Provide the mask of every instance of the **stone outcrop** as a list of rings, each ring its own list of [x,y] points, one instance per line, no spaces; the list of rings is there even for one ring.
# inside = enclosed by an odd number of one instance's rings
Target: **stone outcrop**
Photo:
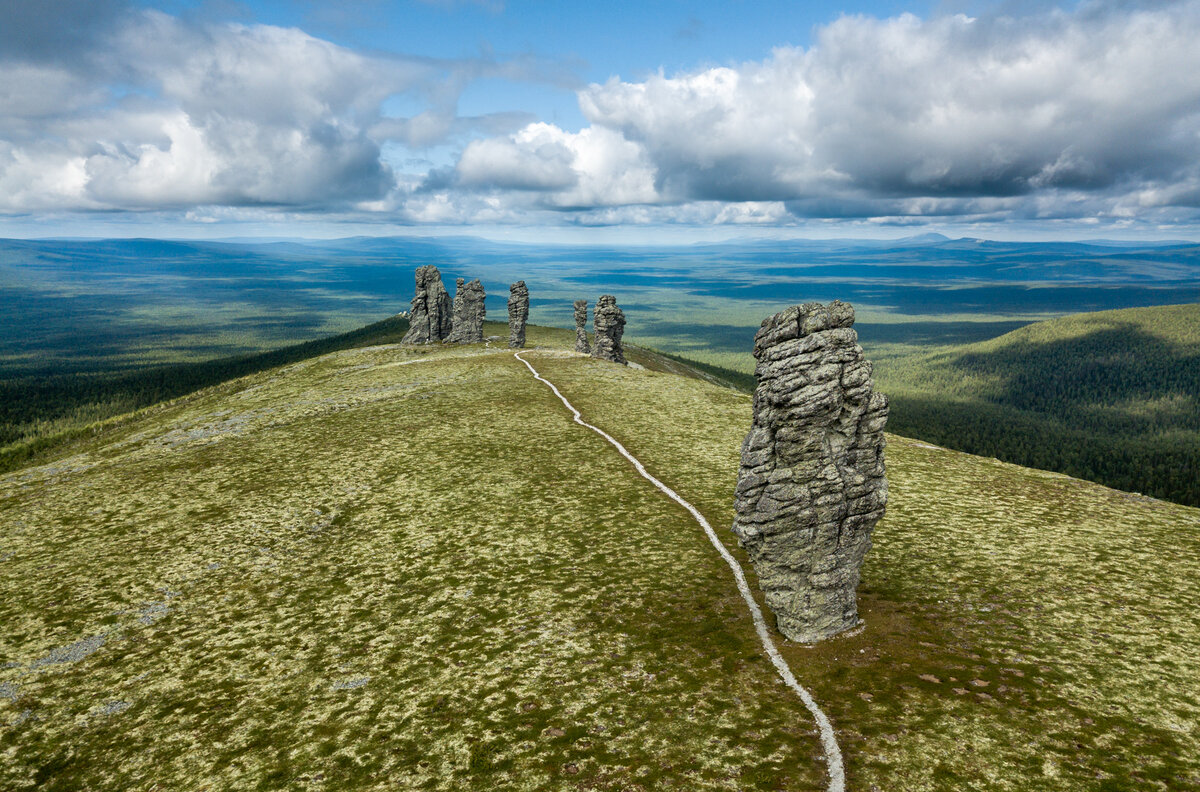
[[[522,348],[525,344],[525,328],[529,311],[529,293],[526,283],[522,280],[510,285],[510,296],[508,301],[509,333],[509,348]]]
[[[742,447],[733,529],[755,567],[767,604],[776,616],[778,630],[792,640],[812,643],[858,625],[856,594],[862,561],[870,546],[870,532],[883,515],[887,498],[883,430],[888,414],[888,398],[872,389],[871,366],[857,342],[852,305],[835,301],[826,306],[815,302],[792,307],[765,320],[755,338],[756,378],[752,427]]]
[[[403,338],[401,343],[418,344],[426,344],[442,341],[450,334],[452,327],[451,305],[449,296],[444,287],[439,270],[433,265],[420,266],[416,271],[416,288],[415,295],[411,302],[410,328]]]
[[[453,303],[452,330],[445,340],[448,343],[458,343],[462,344],[479,343],[483,341],[483,323],[486,312],[485,305],[485,290],[479,278],[466,283],[463,278],[457,278],[456,291]]]
[[[593,320],[594,338],[591,357],[606,360],[626,365],[627,362],[623,354],[622,339],[625,323],[625,317],[622,310],[617,306],[615,297],[611,295],[602,295],[596,303]]]
[[[576,334],[575,351],[580,353],[587,354],[591,351],[586,331],[587,315],[587,300],[581,300],[574,301],[574,316],[576,327]]]

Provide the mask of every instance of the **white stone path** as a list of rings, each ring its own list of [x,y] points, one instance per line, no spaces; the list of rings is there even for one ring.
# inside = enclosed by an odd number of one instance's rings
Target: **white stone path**
[[[768,630],[761,610],[752,595],[743,570],[738,562],[722,543],[704,516],[691,504],[648,472],[642,464],[617,440],[599,428],[583,421],[580,413],[562,394],[553,383],[541,376],[533,366],[521,356],[522,351],[513,355],[528,368],[535,378],[549,387],[573,415],[574,422],[597,433],[610,443],[634,466],[638,473],[674,501],[686,509],[704,530],[710,542],[731,569],[738,589],[750,612],[761,644],[785,684],[796,693],[813,716],[819,730],[829,776],[828,792],[844,792],[845,784],[843,761],[831,723],[807,690],[799,684],[783,657],[779,653]]]

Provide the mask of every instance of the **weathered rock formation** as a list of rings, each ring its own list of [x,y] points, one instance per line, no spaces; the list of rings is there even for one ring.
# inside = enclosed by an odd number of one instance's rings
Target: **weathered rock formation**
[[[441,341],[450,334],[452,326],[451,305],[449,296],[444,287],[439,270],[433,265],[420,266],[416,271],[416,288],[415,295],[411,302],[410,327],[401,343],[426,344]]]
[[[603,295],[598,300],[594,310],[593,328],[594,332],[594,340],[591,357],[607,360],[625,365],[627,362],[623,354],[622,339],[625,322],[623,311],[617,306],[615,297],[611,295]]]
[[[485,290],[479,278],[466,283],[462,277],[456,280],[456,291],[453,303],[452,330],[445,340],[448,343],[459,343],[464,344],[483,342],[483,323],[486,312],[485,305]]]
[[[574,303],[574,316],[576,327],[576,336],[575,351],[580,353],[587,354],[591,351],[586,331],[587,315],[587,300],[576,300]]]
[[[792,307],[765,320],[755,338],[756,378],[753,425],[743,444],[736,496],[736,517],[732,528],[754,564],[767,604],[776,615],[778,629],[791,640],[813,643],[859,624],[855,591],[873,527],[883,515],[887,498],[883,430],[888,414],[888,398],[872,389],[871,366],[857,342],[852,306],[835,300],[827,306],[815,302]]]
[[[522,279],[510,286],[510,297],[508,301],[509,328],[510,332],[509,343],[509,348],[522,348],[525,344],[525,327],[529,311],[529,293],[525,283]]]

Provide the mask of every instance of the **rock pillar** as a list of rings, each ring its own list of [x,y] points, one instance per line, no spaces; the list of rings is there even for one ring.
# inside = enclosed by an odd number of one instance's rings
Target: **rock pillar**
[[[522,348],[525,344],[525,328],[529,310],[529,293],[526,283],[522,280],[510,285],[510,297],[508,301],[509,328],[510,332],[509,343],[509,348]]]
[[[446,338],[446,343],[459,343],[464,344],[483,342],[483,323],[486,312],[485,305],[485,291],[480,280],[476,279],[466,283],[463,278],[458,278],[453,305],[453,317],[451,333]]]
[[[883,515],[887,498],[883,430],[888,414],[887,397],[873,390],[870,365],[857,342],[852,305],[835,301],[826,306],[815,302],[792,307],[765,320],[755,337],[756,377],[752,427],[742,447],[733,530],[753,563],[768,606],[774,612],[780,632],[794,641],[816,642],[859,624],[856,595],[862,561],[870,546],[870,532]]]
[[[401,343],[418,344],[426,344],[441,341],[450,334],[452,325],[450,298],[443,285],[440,273],[436,266],[426,265],[416,269],[416,286],[415,295],[411,302],[410,327]]]
[[[622,340],[623,332],[626,321],[622,310],[617,306],[615,297],[611,295],[603,295],[598,300],[594,310],[594,341],[590,356],[624,365],[628,363],[623,355]]]
[[[590,346],[588,341],[586,329],[587,317],[587,300],[576,300],[574,303],[574,316],[576,328],[576,334],[575,351],[580,353],[587,354],[590,352]]]

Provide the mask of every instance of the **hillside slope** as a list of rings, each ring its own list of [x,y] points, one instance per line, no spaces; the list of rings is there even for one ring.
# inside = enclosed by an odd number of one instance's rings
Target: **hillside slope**
[[[414,349],[389,344],[344,350],[243,377],[106,427],[57,460],[0,476],[0,788],[473,789],[824,789],[826,778],[812,719],[767,663],[727,569],[689,516],[645,481],[600,438],[574,424],[564,406],[506,350],[483,347]],[[1178,572],[1200,564],[1200,511],[897,438],[888,447],[892,501],[863,574],[864,630],[813,648],[782,646],[790,666],[834,721],[853,790],[1185,789],[1200,786],[1200,581]],[[648,369],[676,364],[647,356],[642,371],[569,355],[570,333],[530,327],[530,360],[592,422],[609,432],[706,515],[743,563],[729,533],[738,448],[750,418],[746,395],[697,379]]]
[[[1129,491],[1139,492],[1200,506],[1200,303],[1082,314],[1032,324],[988,341],[931,352],[875,359],[878,385],[893,398],[893,430],[932,442],[1033,467],[1060,471]]]

